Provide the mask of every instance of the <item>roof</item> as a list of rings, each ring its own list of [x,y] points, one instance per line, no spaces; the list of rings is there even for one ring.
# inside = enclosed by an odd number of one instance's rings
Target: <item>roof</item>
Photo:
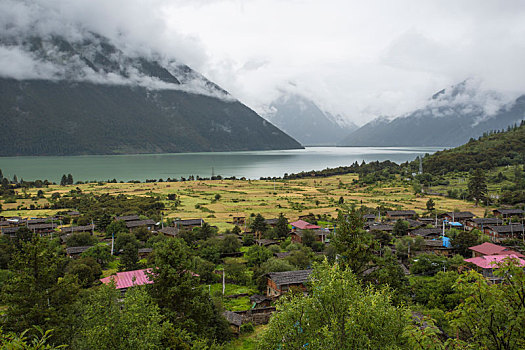
[[[272,299],[266,296],[257,294],[255,294],[249,297],[250,301],[258,304],[266,301],[271,301]]]
[[[519,233],[524,231],[525,227],[521,224],[513,224],[511,225],[503,225],[499,226],[491,225],[486,226],[486,228],[490,228],[489,229],[498,233]]]
[[[378,224],[374,225],[369,225],[368,228],[371,232],[372,230],[379,231],[392,231],[393,229],[393,225],[381,224]]]
[[[474,214],[470,212],[466,211],[462,212],[448,212],[444,214],[440,215],[443,216],[447,215],[446,216],[452,217],[455,219],[453,220],[460,219],[466,219],[473,218],[474,216]]]
[[[204,222],[205,221],[201,218],[198,219],[192,219],[180,220],[176,220],[172,223],[175,225],[190,226],[197,225],[201,226]]]
[[[413,210],[396,210],[392,211],[388,211],[385,213],[389,216],[402,216],[411,215],[415,216],[416,214],[417,213]]]
[[[408,222],[409,226],[409,227],[414,228],[420,227],[424,225],[425,225],[425,224],[419,221],[410,219],[405,220]]]
[[[53,221],[60,221],[56,218],[52,217],[47,217],[45,218],[35,218],[27,220],[27,222],[29,225],[36,224],[45,223]]]
[[[243,321],[243,320],[242,316],[234,312],[226,310],[222,314],[230,324],[240,327],[242,325]]]
[[[269,278],[278,286],[294,284],[302,284],[308,281],[309,277],[313,270],[311,268],[306,270],[289,271],[283,272],[278,272],[268,273]]]
[[[179,232],[179,231],[177,228],[173,227],[165,227],[156,231],[166,235],[176,236]]]
[[[128,215],[124,216],[119,216],[115,217],[115,220],[118,221],[138,221],[140,220],[139,215]]]
[[[286,257],[292,254],[290,253],[292,252],[279,252],[272,254],[279,259],[285,258]]]
[[[330,231],[325,229],[308,229],[308,231],[310,231],[316,235],[321,236],[322,236],[330,234]],[[303,235],[306,230],[300,229],[299,229],[294,233],[301,237],[303,236]]]
[[[266,246],[268,245],[277,244],[278,242],[279,241],[268,239],[258,239],[256,240],[255,240],[258,245]]]
[[[79,226],[63,227],[60,229],[62,233],[83,232],[85,232],[94,230],[95,226],[93,223],[93,225],[89,224],[91,225]]]
[[[294,222],[291,222],[290,225],[295,228],[302,229],[317,229],[321,228],[321,227],[307,222],[302,220],[298,220]]]
[[[131,221],[127,221],[126,223],[126,227],[129,228],[139,227],[144,226],[151,226],[155,225],[155,221],[149,219],[147,220]]]
[[[463,260],[484,269],[498,268],[498,265],[502,263],[505,259],[512,258],[517,259],[518,266],[522,267],[525,266],[525,260],[524,260],[513,254],[509,255],[489,255],[473,258]]]
[[[66,252],[68,255],[75,254],[81,254],[93,246],[79,246],[77,247],[70,247],[66,248]]]
[[[26,226],[31,230],[40,230],[51,229],[55,229],[57,226],[57,224],[53,223],[41,223],[43,224],[38,224],[30,225]]]
[[[123,272],[119,272],[115,275],[110,276],[99,280],[105,284],[110,284],[113,280],[117,289],[123,289],[139,285],[150,284],[154,283],[149,278],[146,272],[151,272],[151,269],[142,269],[138,270]]]
[[[367,214],[363,215],[363,218],[367,220],[371,219],[375,219],[377,217],[373,214]]]
[[[495,213],[499,213],[503,215],[517,215],[524,214],[525,212],[521,209],[496,209],[492,211]]]
[[[151,253],[154,250],[151,248],[140,248],[139,250],[138,248],[138,253],[141,254]]]
[[[268,225],[276,225],[278,221],[278,219],[276,218],[272,219],[265,219],[264,222]]]
[[[421,228],[411,232],[411,234],[421,236],[423,237],[431,235],[441,235],[442,233],[442,229],[438,228]]]
[[[429,247],[444,247],[443,241],[439,240],[430,240],[428,239],[424,241],[423,245]]]
[[[504,222],[501,219],[497,218],[475,218],[468,220],[475,223],[478,225],[500,225]]]
[[[485,242],[485,243],[471,247],[469,247],[469,249],[482,254],[485,255],[511,255],[513,254],[519,257],[524,257],[521,253],[510,250],[506,247],[498,245],[491,243]]]

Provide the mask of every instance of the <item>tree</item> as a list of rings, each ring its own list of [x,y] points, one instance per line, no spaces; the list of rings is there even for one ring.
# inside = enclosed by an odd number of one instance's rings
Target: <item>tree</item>
[[[75,276],[65,275],[65,267],[68,260],[64,253],[59,253],[56,241],[34,236],[31,241],[21,242],[19,248],[14,251],[9,269],[15,273],[9,275],[8,280],[2,285],[1,298],[2,304],[6,306],[2,320],[4,329],[19,333],[34,326],[38,326],[45,330],[55,329],[54,339],[60,341],[67,339],[70,321],[70,308],[78,295],[78,287]]]
[[[189,249],[183,240],[176,238],[157,243],[155,247],[154,264],[156,268],[155,273],[151,274],[154,283],[148,286],[150,293],[160,308],[162,312],[175,327],[180,328],[201,338],[223,342],[231,338],[228,324],[210,298],[207,291],[199,286],[199,279],[193,276],[191,269],[191,257]]]
[[[404,309],[392,306],[388,289],[376,290],[372,287],[364,288],[356,277],[351,271],[343,269],[338,263],[332,266],[325,262],[315,268],[311,278],[310,292],[306,297],[301,293],[291,293],[285,298],[281,298],[277,304],[278,312],[273,315],[265,332],[261,336],[256,348],[263,349],[324,349],[389,349],[399,347],[402,343],[402,331],[407,322]]]
[[[274,228],[275,236],[280,239],[284,239],[284,238],[288,237],[290,231],[288,227],[288,222],[286,218],[282,213],[280,213],[276,224]]]
[[[113,234],[116,237],[119,233],[124,232],[128,232],[125,221],[121,220],[117,220],[119,221],[113,221],[108,225],[106,227],[106,236],[107,238],[112,237]]]
[[[475,271],[470,271],[460,276],[455,286],[462,301],[449,315],[450,323],[460,338],[472,344],[472,348],[503,349],[525,349],[525,273],[522,267],[518,267],[517,260],[509,258],[495,270],[494,275],[502,279],[502,283],[492,283]]]
[[[374,254],[378,246],[378,242],[374,239],[372,234],[363,230],[363,220],[361,214],[354,210],[351,210],[346,217],[341,210],[338,217],[336,233],[331,242],[337,253],[340,264],[344,267],[350,268],[358,277],[362,277],[363,272],[374,265],[378,257]]]
[[[480,231],[476,230],[469,231],[459,231],[451,241],[452,246],[455,248],[458,253],[465,257],[471,257],[472,253],[469,248],[478,244],[480,237]]]
[[[138,248],[139,244],[134,234],[125,232],[120,232],[116,238],[114,248],[116,252],[118,252],[122,249],[129,243],[130,243]]]
[[[268,248],[262,246],[254,245],[253,245],[246,251],[245,256],[250,266],[258,266],[265,262],[274,255],[272,253]]]
[[[240,249],[242,245],[240,241],[236,235],[229,234],[224,237],[221,243],[221,252],[224,253],[232,253],[236,252]]]
[[[60,186],[66,186],[68,183],[67,178],[68,177],[64,174],[61,179],[60,184]]]
[[[76,233],[71,235],[66,241],[66,243],[67,247],[68,247],[91,246],[97,243],[97,239],[92,235],[88,232],[79,232],[81,233]]]
[[[67,177],[67,184],[72,185],[73,185],[74,181],[73,180],[73,176],[70,174],[68,174]]]
[[[297,268],[301,269],[305,269],[309,267],[314,259],[314,254],[311,248],[304,246],[299,249],[292,251],[290,255],[285,258],[291,264]]]
[[[133,287],[126,292],[123,302],[118,301],[121,297],[119,292],[111,285],[102,285],[76,305],[79,317],[72,333],[72,346],[76,349],[163,349],[162,340],[169,327],[169,323],[164,321],[159,309],[143,287]]]
[[[232,280],[237,284],[246,285],[249,280],[248,272],[246,266],[243,264],[238,262],[233,259],[225,259],[224,266],[224,271],[227,277]]]
[[[138,245],[131,242],[126,243],[122,249],[122,252],[118,255],[120,256],[119,269],[121,271],[131,271],[136,270],[140,268],[139,262],[138,251]]]
[[[91,287],[94,282],[99,279],[102,274],[102,270],[100,265],[94,258],[90,257],[80,257],[82,258],[71,260],[66,269],[66,273],[76,276],[80,285],[85,288]]]
[[[392,233],[396,236],[399,237],[405,236],[408,234],[409,224],[407,221],[400,219],[398,219],[394,225]]]
[[[310,247],[312,247],[313,244],[316,240],[316,234],[311,230],[303,230],[302,232],[302,236],[301,240],[303,245]]]
[[[49,341],[52,335],[52,331],[50,330],[44,332],[40,327],[36,326],[32,329],[28,329],[24,331],[19,335],[13,332],[4,333],[0,327],[0,339],[1,349],[12,350],[10,349],[17,350],[48,350],[63,349],[64,345],[55,346],[50,344]],[[29,338],[27,335],[30,331],[37,334]]]
[[[257,214],[255,218],[251,224],[250,227],[253,231],[259,237],[266,232],[267,228],[267,225],[263,216],[259,213],[260,214]]]
[[[468,196],[475,200],[476,206],[478,205],[479,201],[483,201],[485,198],[488,190],[487,188],[487,184],[485,175],[482,169],[479,168],[472,171],[469,177],[468,188]]]
[[[95,245],[87,250],[81,254],[81,257],[89,257],[94,258],[97,263],[102,267],[100,268],[106,268],[109,263],[115,259],[111,254],[109,246],[105,245]]]
[[[217,201],[221,199],[221,195],[217,193],[214,197],[215,201]]]
[[[435,203],[432,198],[428,198],[430,199],[426,202],[426,205],[427,211],[432,212],[435,210]]]

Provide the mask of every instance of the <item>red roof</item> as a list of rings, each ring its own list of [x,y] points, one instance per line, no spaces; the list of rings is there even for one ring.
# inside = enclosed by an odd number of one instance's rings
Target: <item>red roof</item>
[[[119,272],[115,275],[110,276],[99,280],[105,284],[109,284],[113,279],[117,289],[121,289],[128,288],[134,286],[148,284],[152,284],[154,281],[150,280],[146,272],[151,272],[151,269],[142,269],[138,270],[123,272]]]
[[[290,223],[291,226],[295,228],[306,230],[307,229],[318,229],[322,227],[315,225],[314,225],[302,220],[300,220]]]
[[[514,258],[518,260],[518,266],[522,267],[525,266],[525,260],[521,259],[517,256],[513,254],[509,255],[490,255],[473,258],[465,259],[466,262],[472,263],[479,267],[485,269],[494,268],[498,268],[498,265],[506,259],[509,258]]]
[[[484,255],[515,255],[521,258],[525,256],[521,253],[510,250],[506,247],[497,245],[492,243],[485,242],[485,243],[475,246],[469,248],[469,249]]]

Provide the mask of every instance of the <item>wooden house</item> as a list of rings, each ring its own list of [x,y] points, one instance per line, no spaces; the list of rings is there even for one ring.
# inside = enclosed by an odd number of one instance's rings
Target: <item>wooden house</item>
[[[366,214],[362,216],[364,217],[363,218],[365,222],[366,223],[371,223],[375,222],[376,218],[376,215],[372,214]]]
[[[498,226],[494,225],[488,225],[484,227],[484,233],[488,235],[492,241],[496,242],[500,242],[506,239],[523,237],[525,233],[525,229],[524,225],[520,224],[513,224],[511,225],[502,225]]]
[[[80,226],[76,226],[64,227],[60,228],[61,234],[69,234],[85,232],[93,233],[94,230],[96,226],[94,224],[90,224],[91,225]]]
[[[524,258],[525,256],[518,252],[511,250],[507,247],[494,244],[492,243],[486,242],[479,245],[474,246],[469,248],[472,252],[472,258],[489,255],[515,255],[520,258]]]
[[[257,294],[253,294],[255,295],[250,296],[250,300],[255,308],[265,307],[269,307],[272,301],[272,299],[266,296]]]
[[[463,260],[476,266],[477,270],[481,270],[482,275],[486,278],[493,283],[498,283],[501,279],[494,275],[494,270],[499,268],[500,265],[510,259],[512,259],[517,265],[521,267],[525,267],[525,260],[524,260],[513,254],[509,255],[488,255],[482,256],[466,259]]]
[[[417,237],[415,236],[420,236],[426,239],[437,239],[441,237],[443,232],[442,229],[438,228],[420,228],[409,232],[409,235],[412,236]]]
[[[179,229],[187,230],[191,230],[195,227],[202,227],[202,225],[206,222],[201,218],[197,219],[194,219],[176,220],[173,222],[173,226]]]
[[[425,239],[422,246],[423,250],[427,253],[433,253],[437,255],[447,256],[448,257],[453,255],[453,248],[449,247],[447,247],[441,239],[437,239],[433,240],[429,239]]]
[[[491,226],[489,225],[498,226],[503,225],[503,221],[499,218],[495,217],[493,218],[477,218],[467,219],[466,222],[466,229],[470,231],[470,230],[477,229],[482,231],[483,233],[485,226]]]
[[[129,230],[130,232],[134,229],[141,227],[145,227],[149,230],[151,231],[155,228],[156,222],[150,219],[146,219],[148,220],[128,221],[126,222],[126,226]]]
[[[159,229],[157,232],[166,236],[171,237],[176,237],[178,234],[179,233],[179,229],[175,227],[166,227]]]
[[[309,279],[312,269],[306,270],[291,271],[281,272],[275,272],[267,274],[267,297],[277,297],[288,291],[292,287],[296,287],[301,289],[306,290],[305,286]]]
[[[143,285],[147,284],[151,284],[154,282],[148,278],[147,272],[151,272],[153,269],[143,269],[139,270],[129,271],[123,272],[119,272],[114,275],[104,278],[100,279],[101,282],[105,284],[115,283],[115,287],[123,293],[129,288],[133,286]]]
[[[374,231],[382,231],[390,233],[393,231],[393,225],[385,224],[376,224],[378,223],[374,224],[366,225],[365,228],[366,230],[371,232]]]
[[[414,219],[417,215],[415,211],[413,210],[395,210],[393,211],[388,211],[386,212],[386,216],[387,218],[392,220],[405,219]]]
[[[512,217],[516,217],[521,218],[524,216],[525,212],[521,209],[507,209],[499,208],[501,209],[497,209],[493,210],[494,215],[503,219],[507,219]]]
[[[138,255],[139,259],[144,259],[146,258],[152,253],[153,249],[151,248],[139,248],[138,251]]]
[[[440,215],[439,217],[449,222],[458,222],[465,226],[466,222],[466,221],[474,218],[474,214],[470,212],[466,211],[462,212],[448,212]]]
[[[80,246],[78,247],[70,247],[66,248],[66,253],[68,257],[75,259],[77,258],[83,253],[89,249],[93,247],[91,246]]]
[[[291,239],[292,243],[302,243],[302,238],[305,232],[307,231],[311,231],[315,236],[315,240],[319,242],[325,243],[330,233],[328,230],[320,228],[321,229],[312,229],[308,230],[298,229],[292,232]]]
[[[230,326],[230,328],[235,335],[239,335],[240,333],[240,329],[243,323],[243,319],[242,315],[239,314],[228,310],[225,310],[222,314],[226,319],[228,322]]]
[[[113,219],[116,221],[122,221],[126,222],[131,221],[140,221],[140,219],[139,215],[127,215],[123,216],[117,216]]]

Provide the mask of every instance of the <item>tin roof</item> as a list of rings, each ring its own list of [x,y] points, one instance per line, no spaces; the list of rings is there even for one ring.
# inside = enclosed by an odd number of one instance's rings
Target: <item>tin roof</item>
[[[479,267],[485,269],[496,268],[500,267],[498,265],[505,261],[505,259],[512,258],[517,259],[518,266],[522,267],[525,266],[525,260],[524,260],[513,254],[509,255],[488,255],[469,259],[465,259],[465,261],[473,264]]]
[[[152,284],[154,281],[150,280],[146,272],[151,272],[151,269],[143,269],[139,270],[129,271],[123,272],[119,272],[115,275],[110,276],[99,280],[105,284],[109,284],[113,279],[117,289],[123,289],[135,286],[147,284]]]

